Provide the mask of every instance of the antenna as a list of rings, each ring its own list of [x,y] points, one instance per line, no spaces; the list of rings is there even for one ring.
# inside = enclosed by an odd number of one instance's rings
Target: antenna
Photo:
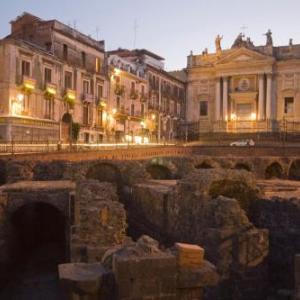
[[[77,21],[76,20],[73,20],[73,27],[76,31]]]
[[[135,50],[136,46],[137,34],[138,28],[138,24],[137,19],[135,19],[134,24],[134,29],[133,27],[134,31],[134,36],[133,47]]]

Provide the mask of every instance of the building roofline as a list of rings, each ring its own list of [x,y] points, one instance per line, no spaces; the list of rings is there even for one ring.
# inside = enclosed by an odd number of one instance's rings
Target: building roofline
[[[162,69],[160,69],[156,68],[151,65],[147,64],[147,68],[152,70],[163,75],[167,77],[171,80],[177,81],[178,82],[182,84],[185,84],[186,82],[176,77],[175,77],[168,72]]]

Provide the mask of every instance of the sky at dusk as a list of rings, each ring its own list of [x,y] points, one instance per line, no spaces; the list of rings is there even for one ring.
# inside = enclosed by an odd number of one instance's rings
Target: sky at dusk
[[[239,32],[243,31],[254,41],[255,45],[264,44],[266,37],[262,35],[270,28],[273,32],[274,45],[288,44],[289,38],[293,38],[295,43],[300,43],[300,0],[208,0],[85,0],[1,0],[0,18],[0,34],[2,38],[9,33],[10,29],[9,21],[26,11],[45,19],[57,19],[76,28],[84,33],[106,41],[106,49],[111,50],[119,47],[134,48],[134,37],[136,32],[135,48],[145,48],[162,56],[166,59],[166,70],[185,68],[187,56],[192,49],[194,53],[200,53],[206,46],[210,52],[214,50],[214,38],[218,33],[224,36],[222,43],[223,48],[231,47],[232,43]]]

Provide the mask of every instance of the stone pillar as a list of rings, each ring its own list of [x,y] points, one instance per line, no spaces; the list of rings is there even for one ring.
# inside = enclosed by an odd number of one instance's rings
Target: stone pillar
[[[227,121],[228,119],[228,79],[229,78],[225,77],[223,79],[223,121]]]
[[[264,85],[264,76],[265,75],[261,74],[259,76],[259,92],[258,109],[258,119],[259,121],[264,120],[265,116],[264,101],[265,96]]]
[[[216,121],[219,121],[220,119],[221,97],[221,85],[220,78],[217,78],[216,85],[215,107],[215,115]]]
[[[267,120],[272,119],[272,74],[267,74],[267,87],[266,104],[266,118]]]

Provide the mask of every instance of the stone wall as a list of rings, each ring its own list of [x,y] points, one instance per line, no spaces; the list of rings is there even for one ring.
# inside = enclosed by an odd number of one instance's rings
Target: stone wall
[[[224,177],[225,172],[231,178],[243,178],[243,172],[235,171],[224,171],[219,173],[214,170],[204,170],[194,173],[193,177],[185,178],[177,182],[159,181],[136,184],[133,188],[132,198],[128,202],[129,224],[138,231],[143,231],[157,238],[166,244],[170,244],[176,241],[203,245],[207,252],[207,258],[215,264],[223,280],[236,284],[232,281],[234,276],[245,284],[248,280],[246,273],[255,269],[257,281],[256,283],[251,282],[249,295],[242,294],[242,298],[235,299],[264,299],[265,294],[261,287],[262,294],[258,295],[259,286],[265,284],[258,275],[265,267],[264,261],[268,254],[268,231],[254,227],[236,200],[220,196],[214,199],[209,196],[208,192],[210,184],[214,181]],[[251,178],[244,176],[246,182],[251,182]],[[228,293],[228,299],[232,299],[232,294]],[[228,284],[225,289],[229,289]],[[254,296],[258,298],[250,298]]]
[[[286,199],[274,197],[271,199],[262,199],[256,203],[253,209],[253,213],[251,219],[256,226],[260,228],[266,228],[269,230],[270,238],[270,251],[268,261],[271,287],[275,290],[282,289],[287,289],[292,290],[294,287],[294,256],[300,252],[300,199]]]
[[[71,229],[72,233],[71,244],[71,261],[76,262],[93,262],[100,261],[105,251],[110,247],[120,245],[124,242],[126,227],[126,213],[122,205],[118,200],[116,187],[109,183],[105,182],[101,183],[95,180],[79,181],[76,190],[76,203],[75,224]]]

